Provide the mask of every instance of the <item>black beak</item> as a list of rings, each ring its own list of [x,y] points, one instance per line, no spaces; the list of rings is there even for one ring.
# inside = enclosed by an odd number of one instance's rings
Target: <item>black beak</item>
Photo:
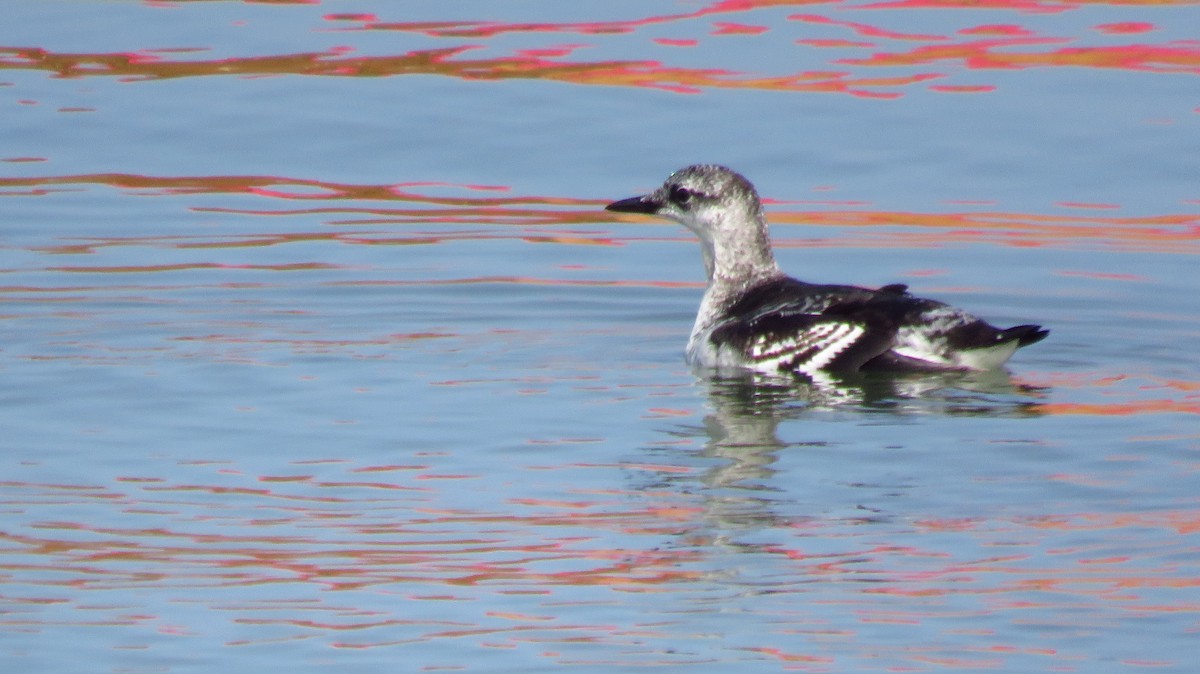
[[[609,211],[646,214],[656,214],[663,205],[647,196],[641,196],[620,200],[609,204],[604,208]]]

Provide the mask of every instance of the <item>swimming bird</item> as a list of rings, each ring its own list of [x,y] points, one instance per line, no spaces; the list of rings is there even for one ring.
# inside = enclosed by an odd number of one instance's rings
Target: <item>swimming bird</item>
[[[611,211],[662,216],[684,225],[700,239],[708,283],[686,348],[687,361],[696,366],[719,369],[738,368],[770,373],[793,372],[809,375],[877,370],[892,371],[985,371],[1001,367],[1017,349],[1043,340],[1049,332],[1034,324],[1001,329],[946,303],[914,296],[903,283],[872,289],[856,286],[807,283],[783,274],[775,261],[760,198],[750,181],[727,167],[706,164],[686,167],[672,174],[661,187],[647,195],[620,200],[605,206]]]

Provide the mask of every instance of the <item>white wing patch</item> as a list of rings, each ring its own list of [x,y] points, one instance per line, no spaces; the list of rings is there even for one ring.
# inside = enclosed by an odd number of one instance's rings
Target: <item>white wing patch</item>
[[[957,354],[957,361],[959,365],[968,369],[979,371],[985,371],[1000,368],[1015,352],[1018,347],[1018,340],[1013,339],[992,347],[984,347],[962,351]]]
[[[977,319],[950,307],[943,307],[922,313],[920,323],[904,326],[898,332],[893,352],[900,356],[925,363],[932,367],[946,369],[984,371],[999,368],[1012,356],[1019,344],[1016,339],[996,344],[965,349],[951,347],[945,336],[954,329]]]
[[[797,371],[807,374],[817,372],[828,366],[834,359],[857,341],[866,331],[864,327],[848,323],[829,322],[814,325],[802,331],[783,335],[767,334],[758,336],[750,345],[748,356],[752,367],[760,371],[777,372],[782,370]]]

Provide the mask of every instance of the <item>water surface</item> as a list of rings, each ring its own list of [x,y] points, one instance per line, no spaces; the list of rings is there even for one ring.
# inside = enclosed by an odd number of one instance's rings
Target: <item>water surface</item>
[[[633,671],[662,665],[698,671],[1191,671],[1198,624],[1200,415],[1196,254],[1200,253],[1197,3],[1029,2],[408,3],[68,2],[13,4],[0,28],[0,246],[0,662],[6,671]],[[696,161],[726,162],[752,178],[766,199],[781,265],[806,280],[874,285],[901,282],[1004,324],[1042,322],[1053,332],[999,375],[804,383],[711,378],[686,368],[681,353],[703,285],[697,244],[676,225],[603,212],[604,203],[654,188],[671,170]]]

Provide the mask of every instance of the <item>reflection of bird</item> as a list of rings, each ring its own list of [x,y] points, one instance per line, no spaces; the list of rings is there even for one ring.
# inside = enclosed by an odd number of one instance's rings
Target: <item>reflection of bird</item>
[[[760,200],[752,184],[733,170],[713,165],[695,165],[675,172],[660,188],[650,194],[610,203],[607,210],[660,215],[681,223],[700,237],[708,282],[687,348],[689,363],[714,368],[746,368],[766,372],[795,371],[810,375],[821,371],[850,372],[865,370],[987,370],[1000,367],[1020,347],[1041,341],[1049,332],[1034,324],[999,329],[967,313],[937,301],[915,297],[900,283],[875,290],[845,285],[822,285],[803,282],[782,274],[773,257]]]

